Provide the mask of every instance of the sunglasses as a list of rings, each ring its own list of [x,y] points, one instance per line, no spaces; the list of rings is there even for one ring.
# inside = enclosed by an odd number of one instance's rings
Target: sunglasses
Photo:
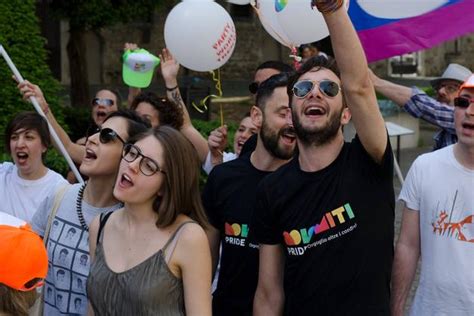
[[[114,101],[112,99],[94,98],[92,101],[92,105],[95,106],[99,105],[106,106],[112,106],[114,105]]]
[[[456,97],[454,100],[454,104],[456,107],[463,108],[467,108],[472,103],[474,103],[474,99],[470,99],[466,97]]]
[[[106,144],[117,139],[125,145],[125,141],[119,136],[117,132],[116,132],[110,128],[106,128],[92,127],[94,128],[89,128],[86,135],[86,143],[88,139],[88,138],[93,135],[97,133],[99,133],[99,140],[102,144]]]
[[[122,159],[130,163],[141,157],[140,161],[139,166],[140,171],[146,176],[151,176],[158,172],[166,173],[158,166],[158,163],[153,159],[142,154],[141,150],[137,146],[133,144],[128,143],[124,145],[122,155]]]
[[[258,90],[259,84],[258,82],[253,82],[249,84],[248,88],[251,94],[256,94]]]
[[[300,98],[304,98],[313,90],[316,85],[318,85],[319,91],[324,95],[331,98],[337,96],[340,90],[340,86],[337,83],[330,80],[323,80],[319,82],[314,81],[310,80],[302,80],[295,83],[292,90],[295,97]]]

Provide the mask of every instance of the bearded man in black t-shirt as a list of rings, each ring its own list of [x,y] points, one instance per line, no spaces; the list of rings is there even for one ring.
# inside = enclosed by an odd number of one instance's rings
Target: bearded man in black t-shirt
[[[299,153],[291,161],[261,181],[258,189],[252,227],[255,239],[259,243],[260,263],[258,284],[254,301],[254,315],[372,315],[389,315],[390,277],[393,254],[394,193],[393,188],[393,156],[382,116],[378,108],[375,93],[368,74],[366,58],[346,11],[339,0],[313,1],[322,13],[328,26],[340,74],[334,64],[318,56],[305,63],[290,82],[288,92]],[[350,121],[351,113],[358,135],[349,143],[344,142],[342,126]]]
[[[258,246],[253,239],[253,234],[250,222],[254,207],[256,195],[256,188],[261,179],[285,163],[293,156],[296,140],[290,116],[289,99],[287,94],[288,74],[283,73],[272,76],[262,83],[258,90],[256,100],[257,106],[252,107],[251,116],[254,125],[261,126],[255,150],[243,155],[232,161],[216,166],[210,174],[203,193],[203,203],[207,211],[209,219],[213,227],[208,233],[212,252],[214,272],[219,258],[219,244],[222,244],[220,268],[217,287],[213,295],[213,315],[252,315],[253,299],[257,283],[258,271]]]

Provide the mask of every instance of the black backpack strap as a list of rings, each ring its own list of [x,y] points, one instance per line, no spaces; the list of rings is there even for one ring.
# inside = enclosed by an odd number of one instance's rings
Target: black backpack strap
[[[112,212],[105,213],[101,213],[100,216],[99,228],[98,231],[96,244],[98,245],[100,241],[102,232],[105,225],[110,216],[113,212],[111,211]]]

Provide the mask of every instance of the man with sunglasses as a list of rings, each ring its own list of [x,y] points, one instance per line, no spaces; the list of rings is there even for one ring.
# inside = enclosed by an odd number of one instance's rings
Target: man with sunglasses
[[[252,315],[253,299],[257,281],[258,261],[258,245],[254,242],[250,225],[251,215],[253,211],[256,197],[255,191],[258,184],[263,178],[288,161],[293,155],[296,142],[290,117],[286,87],[288,83],[288,74],[282,73],[273,76],[261,83],[256,96],[257,106],[252,107],[251,116],[253,123],[262,127],[259,132],[255,150],[240,156],[235,160],[216,166],[209,176],[203,192],[203,204],[206,209],[212,227],[208,231],[208,235],[211,246],[214,272],[220,257],[220,268],[217,287],[213,295],[213,315]],[[219,256],[219,247],[221,243],[222,249]]]
[[[259,244],[260,259],[258,283],[254,301],[254,315],[303,315],[316,313],[322,315],[389,315],[390,277],[393,254],[394,193],[393,188],[393,156],[383,118],[379,110],[374,89],[369,77],[366,59],[362,47],[341,0],[318,1],[312,1],[322,13],[328,27],[340,73],[333,62],[320,56],[314,57],[303,65],[289,83],[288,90],[294,128],[297,136],[298,154],[288,163],[261,181],[258,189],[252,229]],[[342,127],[352,116],[357,134],[349,144],[344,142]]]
[[[453,103],[458,91],[459,87],[472,73],[469,69],[458,64],[452,63],[446,69],[440,78],[435,79],[430,82],[436,93],[436,98],[432,98],[415,86],[411,88],[396,84],[380,78],[370,71],[371,77],[376,90],[405,110],[411,115],[416,118],[420,118],[442,129],[433,136],[435,143],[433,149],[436,150],[444,147],[448,145],[456,143],[457,139],[454,124],[454,112]]]
[[[458,142],[437,151],[423,155],[417,158],[410,169],[399,198],[406,204],[403,213],[400,237],[396,245],[392,287],[392,315],[397,316],[404,314],[406,299],[411,287],[419,258],[421,257],[420,282],[410,311],[410,315],[472,315],[474,308],[474,275],[473,271],[474,255],[474,127],[474,74],[460,88],[454,101],[454,121]]]
[[[50,288],[54,288],[54,293],[61,293],[63,299],[61,305],[57,300],[45,302],[44,307],[44,315],[78,314],[87,315],[87,297],[85,288],[72,287],[72,281],[79,278],[85,281],[88,276],[90,263],[88,245],[89,225],[93,218],[102,213],[116,210],[123,205],[116,200],[112,193],[125,142],[132,137],[147,130],[150,125],[141,119],[135,112],[128,110],[119,110],[108,115],[99,129],[89,131],[85,147],[85,153],[79,170],[90,179],[84,184],[68,185],[62,197],[58,193],[48,196],[33,217],[32,224],[33,229],[41,236],[45,236],[49,218],[55,207],[56,213],[50,222],[57,222],[57,225],[51,225],[47,246],[49,261],[54,271],[63,270],[64,272],[60,277],[53,273],[47,275],[46,282]],[[71,239],[66,238],[69,228],[74,228],[78,237]],[[81,298],[81,306],[76,306],[70,297]],[[68,252],[68,260],[62,260],[62,254]]]

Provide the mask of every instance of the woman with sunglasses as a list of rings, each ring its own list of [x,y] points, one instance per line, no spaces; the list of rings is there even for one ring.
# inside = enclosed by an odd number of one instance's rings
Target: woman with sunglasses
[[[101,213],[113,211],[120,208],[122,204],[113,196],[112,192],[121,158],[124,143],[131,137],[146,131],[149,126],[135,113],[129,110],[120,110],[110,114],[104,121],[100,129],[86,138],[85,153],[80,171],[90,178],[86,184],[75,184],[67,186],[64,193],[59,192],[47,197],[34,216],[32,222],[33,229],[41,236],[45,236],[49,227],[49,235],[46,241],[49,259],[52,268],[46,279],[46,287],[52,289],[53,296],[45,296],[44,315],[75,314],[85,315],[87,311],[87,300],[85,288],[80,288],[76,285],[79,278],[84,285],[88,275],[90,262],[88,245],[89,225],[93,218]],[[71,227],[75,233],[70,235]]]
[[[34,96],[37,100],[48,120],[58,135],[72,159],[75,163],[80,164],[85,152],[85,137],[79,139],[74,143],[66,132],[56,120],[53,114],[50,110],[47,102],[40,87],[26,80],[18,84],[18,88],[22,94],[25,101],[29,101],[30,96]],[[109,113],[117,111],[121,103],[121,99],[119,94],[117,91],[109,89],[103,89],[98,91],[92,101],[91,126],[96,127],[100,127]]]
[[[99,315],[211,315],[211,262],[208,240],[203,230],[208,224],[201,202],[198,184],[200,165],[194,148],[179,132],[168,126],[161,126],[138,137],[135,144],[125,144],[114,190],[114,197],[124,202],[124,208],[95,219],[91,225],[90,250],[93,261],[87,285],[88,296],[94,312]]]

